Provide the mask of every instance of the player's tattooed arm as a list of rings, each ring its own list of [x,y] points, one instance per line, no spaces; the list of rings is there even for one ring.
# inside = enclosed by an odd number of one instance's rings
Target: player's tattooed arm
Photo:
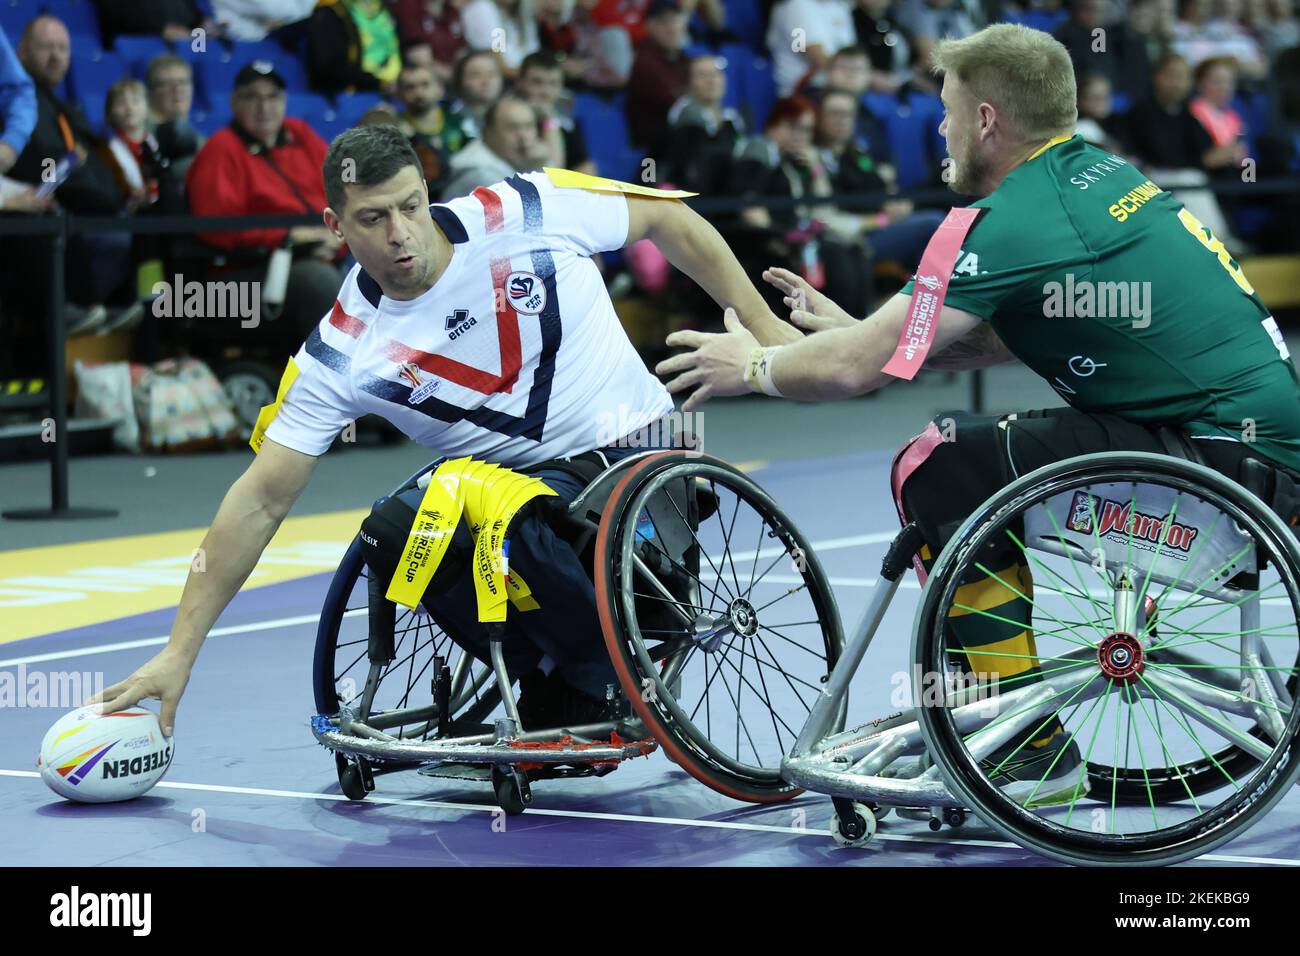
[[[944,349],[929,356],[923,366],[928,369],[943,370],[971,370],[1014,361],[1015,357],[1002,342],[989,322],[983,321],[961,338]]]

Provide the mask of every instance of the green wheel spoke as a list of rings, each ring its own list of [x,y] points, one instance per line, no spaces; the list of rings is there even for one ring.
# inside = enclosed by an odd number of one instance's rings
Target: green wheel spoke
[[[1097,531],[1098,524],[1091,492],[1084,491],[1089,494],[1090,508],[1092,519],[1093,534],[1097,549],[1103,550]],[[1067,540],[1051,509],[1044,507],[1044,511],[1051,522],[1059,540],[1063,542]],[[1073,560],[1068,562],[1073,569],[1080,586],[1082,592],[1089,595],[1089,599],[1093,600],[1079,569],[1077,560]],[[1098,576],[1104,584],[1105,593],[1113,593],[1113,584],[1103,572],[1097,571]],[[1113,616],[1113,612],[1101,607],[1102,614]]]
[[[1041,568],[1050,574],[1064,586],[1068,583],[1060,574],[1044,562],[1036,558],[1028,548],[1014,533],[1011,529],[1007,528],[1005,532],[1020,549],[1027,560],[1037,567]],[[1095,612],[1103,615],[1106,609],[1085,590],[1079,595],[1091,603]],[[1063,590],[1059,591],[1066,599],[1074,611],[1082,618],[1087,616],[1072,600],[1069,592]],[[1099,636],[1104,636],[1104,632],[1097,628]],[[1077,566],[1077,562],[1071,561],[1071,565]]]
[[[995,579],[1005,588],[1027,603],[1036,611],[1041,609],[1037,602],[1023,594],[1020,590],[1011,586],[995,573],[990,570],[980,562],[975,562],[975,567],[987,576]],[[1096,643],[1089,640],[1071,629],[1076,635],[1079,644],[1089,647],[1095,647]],[[1057,616],[1050,611],[1044,612],[1055,624],[1062,625],[1063,623]]]
[[[1100,677],[1101,673],[1096,673],[1080,684],[1068,700],[1050,714],[1030,733],[1025,735],[1023,743],[1005,756],[1001,762],[991,772],[990,776],[996,776],[1009,759],[1038,737],[1046,727],[1094,681]],[[1060,756],[1059,751],[1057,757],[1053,762],[1052,767]]]
[[[1098,716],[1093,728],[1093,733],[1080,766],[1080,776],[1071,799],[1065,822],[1066,827],[1070,826],[1077,802],[1082,793],[1090,760],[1113,693],[1114,683],[1113,678],[1107,678],[1107,687],[1105,693],[1102,697],[1102,712]]]
[[[1228,771],[1222,765],[1212,752],[1208,750],[1187,719],[1186,715],[1176,708],[1172,707],[1160,694],[1158,689],[1152,685],[1144,678],[1139,678],[1148,689],[1154,698],[1169,714],[1171,718],[1181,724],[1187,735],[1201,752],[1202,756],[1222,773],[1234,790],[1239,790],[1240,786]]]

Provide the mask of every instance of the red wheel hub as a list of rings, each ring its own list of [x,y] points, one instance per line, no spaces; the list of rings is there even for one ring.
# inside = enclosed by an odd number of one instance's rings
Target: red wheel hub
[[[1145,666],[1142,645],[1134,635],[1123,632],[1116,632],[1105,638],[1098,646],[1097,652],[1099,664],[1103,673],[1109,678],[1122,683],[1135,683],[1143,672]]]

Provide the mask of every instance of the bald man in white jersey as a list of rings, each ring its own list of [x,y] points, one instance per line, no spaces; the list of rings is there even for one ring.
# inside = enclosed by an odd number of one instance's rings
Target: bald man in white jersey
[[[132,675],[92,699],[115,710],[152,697],[162,701],[161,723],[168,734],[205,636],[241,586],[308,481],[318,460],[345,426],[364,413],[379,414],[442,459],[467,456],[534,474],[538,465],[603,449],[606,460],[637,449],[599,434],[615,420],[632,432],[654,425],[674,407],[666,389],[646,368],[626,337],[591,255],[650,238],[672,263],[770,345],[800,336],[772,314],[715,229],[680,201],[621,191],[618,184],[588,179],[578,186],[565,170],[523,174],[444,204],[430,205],[418,158],[398,130],[377,126],[349,130],[334,140],[325,163],[325,225],[350,248],[358,263],[344,281],[336,302],[290,363],[278,408],[255,438],[258,455],[227,493],[203,542],[207,570],[188,578],[167,646]],[[510,561],[540,597],[541,608],[509,619],[523,638],[507,641],[510,675],[522,679],[521,716],[528,697],[558,704],[556,714],[533,708],[532,718],[584,717],[614,680],[601,639],[591,586],[573,552],[535,512],[512,523]],[[487,646],[474,610],[469,570],[449,582],[440,566],[423,604],[450,636],[479,657]],[[363,548],[373,574],[392,574],[419,501],[419,493],[380,501],[362,528]],[[540,475],[563,502],[582,486],[571,473],[544,470]],[[469,531],[460,525],[444,563],[467,545]]]

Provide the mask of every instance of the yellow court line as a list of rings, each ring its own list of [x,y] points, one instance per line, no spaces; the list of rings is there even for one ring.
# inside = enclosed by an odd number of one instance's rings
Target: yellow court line
[[[209,567],[208,556],[196,553],[207,529],[198,528],[0,552],[0,644],[176,606],[190,568]],[[368,510],[360,509],[287,518],[275,536],[244,588],[259,587],[334,570]]]
[[[188,573],[198,562],[196,552],[207,529],[195,529],[118,537],[0,552],[0,644],[96,624],[177,605]],[[281,526],[244,588],[264,586],[334,570],[367,511],[360,509],[288,518]],[[751,472],[767,466],[768,461],[752,460],[735,464],[740,471]]]

